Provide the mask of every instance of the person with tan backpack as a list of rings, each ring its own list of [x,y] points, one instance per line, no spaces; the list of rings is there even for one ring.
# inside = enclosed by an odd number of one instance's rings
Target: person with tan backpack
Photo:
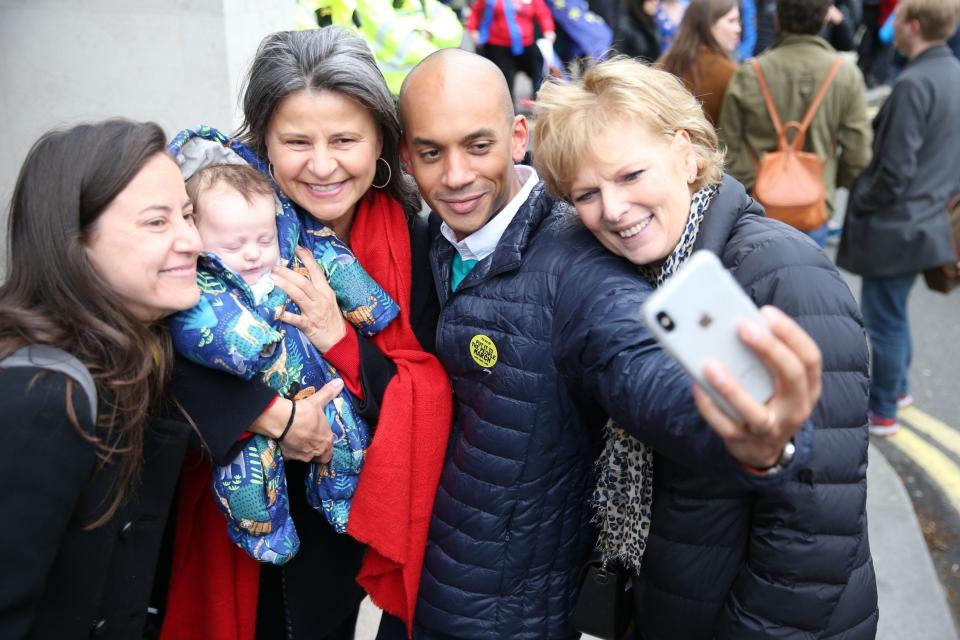
[[[828,43],[818,36],[832,2],[828,0],[777,0],[777,17],[783,33],[769,50],[738,69],[730,82],[720,115],[718,134],[727,148],[727,171],[744,184],[770,215],[809,233],[822,247],[827,237],[827,221],[832,215],[836,187],[848,187],[870,159],[871,131],[867,117],[862,74],[852,62],[844,61]]]

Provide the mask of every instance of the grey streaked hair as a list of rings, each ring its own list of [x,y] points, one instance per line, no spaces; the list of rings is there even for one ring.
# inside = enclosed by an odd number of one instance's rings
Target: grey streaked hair
[[[420,201],[412,182],[402,171],[399,154],[401,131],[395,102],[368,46],[361,38],[339,26],[329,26],[320,29],[276,32],[265,37],[260,44],[241,92],[244,121],[235,136],[262,158],[267,158],[266,130],[272,116],[283,99],[301,90],[316,91],[325,90],[339,92],[367,109],[380,129],[383,144],[382,157],[390,166],[392,178],[385,190],[402,204],[407,212],[419,210]],[[379,161],[373,183],[381,184],[388,178]]]

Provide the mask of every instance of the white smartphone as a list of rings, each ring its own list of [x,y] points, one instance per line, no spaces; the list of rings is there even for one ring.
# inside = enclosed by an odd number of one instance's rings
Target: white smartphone
[[[765,330],[766,324],[756,306],[712,252],[701,250],[694,253],[680,269],[648,299],[641,309],[643,319],[662,346],[711,396],[725,412],[735,420],[743,420],[704,379],[704,367],[708,360],[720,361],[739,385],[755,400],[763,404],[774,394],[773,376],[759,358],[738,338],[739,321],[746,319]]]

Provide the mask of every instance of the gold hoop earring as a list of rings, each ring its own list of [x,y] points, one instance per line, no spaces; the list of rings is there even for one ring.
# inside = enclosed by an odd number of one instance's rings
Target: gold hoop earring
[[[392,178],[392,170],[390,164],[382,157],[378,157],[377,162],[383,162],[386,167],[387,167],[388,173],[386,180],[382,185],[371,184],[372,188],[382,189],[388,186]]]
[[[268,174],[275,184],[277,183],[276,179],[274,175],[273,167],[272,163],[268,163]]]

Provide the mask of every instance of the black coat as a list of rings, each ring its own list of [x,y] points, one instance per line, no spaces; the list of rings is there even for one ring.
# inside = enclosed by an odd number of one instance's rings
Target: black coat
[[[651,529],[636,592],[638,628],[646,640],[813,638],[874,639],[877,625],[877,593],[867,534],[866,504],[868,352],[863,326],[855,301],[833,265],[804,234],[767,217],[736,180],[727,176],[703,220],[694,248],[714,251],[757,305],[773,304],[797,321],[817,343],[823,354],[823,394],[811,417],[814,428],[814,456],[792,479],[773,491],[752,492],[714,475],[698,472],[658,454],[654,458],[654,506]]]
[[[612,47],[619,53],[650,63],[655,62],[661,56],[661,42],[658,28],[652,17],[635,15],[634,11],[625,8],[618,16],[616,22],[611,25],[614,30],[614,37]],[[639,14],[643,11],[638,9]]]
[[[601,427],[609,414],[628,431],[678,461],[752,481],[728,456],[721,441],[700,418],[690,396],[690,381],[681,368],[661,351],[636,312],[652,290],[629,263],[607,252],[585,228],[568,225],[564,206],[549,199],[541,183],[515,215],[493,253],[476,264],[454,293],[450,293],[453,247],[445,238],[436,238],[431,257],[442,306],[438,330],[438,354],[453,383],[457,412],[433,513],[417,609],[418,638],[557,640],[576,637],[571,618],[576,598],[576,577],[594,542],[589,499],[593,488]],[[808,428],[799,439],[800,458],[809,452]]]
[[[144,445],[144,460],[139,488],[105,525],[88,531],[83,528],[101,515],[117,478],[115,464],[99,467],[96,449],[68,421],[65,403],[66,376],[32,368],[16,368],[0,371],[0,413],[3,417],[3,447],[0,456],[0,509],[9,520],[0,537],[0,637],[59,640],[94,637],[125,639],[142,638],[157,560],[190,429],[182,422],[158,419],[149,424]],[[92,433],[84,394],[74,391],[74,411],[86,433]]]
[[[960,128],[956,124],[960,118],[960,64],[947,46],[939,45],[924,52],[911,62],[899,76],[890,94],[874,120],[873,158],[851,188],[837,260],[840,267],[865,277],[888,277],[915,274],[956,259],[945,207],[951,197],[960,191]]]
[[[303,488],[306,464],[294,461],[285,461],[291,514],[301,540],[300,552],[283,567],[262,564],[260,597],[257,620],[257,639],[277,638],[286,639],[283,600],[284,595],[294,638],[321,638],[335,630],[354,613],[365,594],[354,579],[359,570],[365,547],[349,536],[337,534],[322,515],[307,504]],[[224,464],[237,454],[237,438],[259,416],[277,393],[259,381],[249,381],[178,358],[171,389],[197,424],[217,464]],[[432,352],[439,305],[433,288],[428,260],[429,226],[426,219],[412,215],[410,222],[412,264],[411,326],[423,349]],[[368,424],[376,425],[384,390],[396,371],[394,364],[371,342],[358,334],[364,400],[357,407]]]

